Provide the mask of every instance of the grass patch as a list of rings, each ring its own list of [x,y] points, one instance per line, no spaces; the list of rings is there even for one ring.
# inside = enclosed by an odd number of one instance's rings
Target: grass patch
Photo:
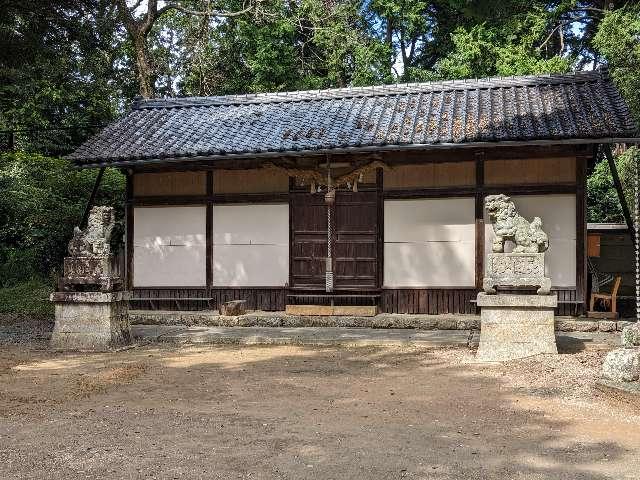
[[[50,281],[46,281],[41,279],[33,279],[10,287],[0,288],[0,313],[42,314],[52,314],[54,310],[53,305],[49,300],[49,295],[54,291]]]

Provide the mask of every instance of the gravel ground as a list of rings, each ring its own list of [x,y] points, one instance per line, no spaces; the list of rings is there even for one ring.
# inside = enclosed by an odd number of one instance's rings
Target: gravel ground
[[[33,315],[11,314],[0,314],[0,345],[4,344],[8,345],[25,344],[36,344],[40,346],[45,346],[50,338],[54,323],[54,315]]]
[[[0,479],[118,478],[371,479],[639,479],[640,464],[640,403],[604,394],[594,386],[605,351],[587,350],[556,356],[545,356],[494,366],[473,364],[473,351],[466,348],[434,349],[406,348],[332,348],[151,345],[111,354],[64,354],[47,351],[41,343],[13,342],[0,351]]]

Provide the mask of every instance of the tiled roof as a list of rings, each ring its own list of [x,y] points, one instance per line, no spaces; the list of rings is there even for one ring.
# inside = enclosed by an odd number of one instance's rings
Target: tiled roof
[[[235,155],[250,156],[304,152],[328,152],[345,149],[403,148],[409,146],[461,145],[491,142],[575,141],[585,139],[617,139],[634,137],[639,133],[627,107],[604,70],[569,74],[389,85],[370,87],[260,94],[147,100],[136,102],[128,114],[111,124],[68,157],[80,164],[126,164],[138,161]]]

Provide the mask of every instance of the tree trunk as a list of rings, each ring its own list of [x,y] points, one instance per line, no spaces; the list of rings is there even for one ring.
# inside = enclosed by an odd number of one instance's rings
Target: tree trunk
[[[136,66],[140,89],[140,94],[145,98],[153,98],[155,91],[153,79],[153,71],[149,57],[149,54],[146,39],[142,34],[133,38],[133,45],[135,52],[135,58]]]

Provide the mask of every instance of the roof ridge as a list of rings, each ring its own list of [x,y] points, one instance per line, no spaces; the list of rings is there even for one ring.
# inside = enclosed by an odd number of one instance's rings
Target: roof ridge
[[[374,85],[367,86],[276,92],[269,92],[223,95],[218,96],[163,98],[144,99],[136,98],[132,105],[133,110],[157,108],[182,108],[250,104],[280,103],[360,97],[365,97],[414,93],[513,87],[520,86],[536,86],[542,84],[555,84],[572,83],[593,80],[606,79],[608,75],[606,68],[601,68],[596,70],[586,71],[577,71],[561,74],[544,74],[520,76],[501,76],[472,79],[459,79]]]

